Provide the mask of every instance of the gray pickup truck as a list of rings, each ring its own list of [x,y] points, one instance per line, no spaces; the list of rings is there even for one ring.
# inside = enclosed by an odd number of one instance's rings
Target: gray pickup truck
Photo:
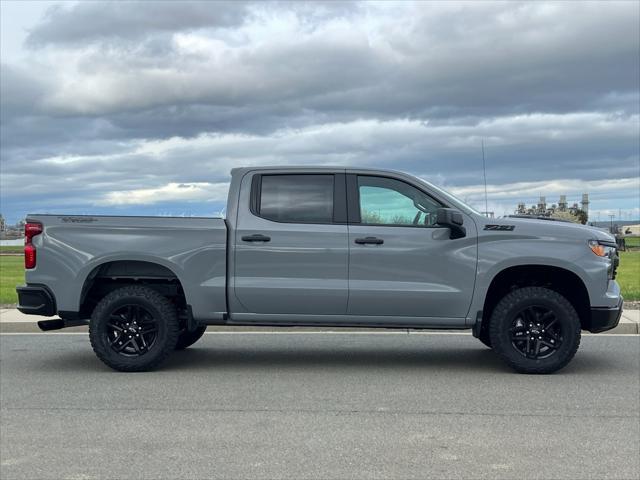
[[[265,167],[233,169],[226,218],[181,218],[54,215],[28,215],[25,230],[26,285],[17,288],[20,312],[61,318],[38,322],[43,331],[88,323],[91,344],[98,357],[110,367],[123,371],[147,370],[157,366],[175,349],[184,349],[202,337],[207,325],[367,327],[426,329],[468,329],[519,373],[549,373],[564,367],[577,352],[582,329],[597,333],[617,326],[623,302],[615,277],[618,257],[614,238],[601,230],[559,221],[514,218],[488,219],[458,199],[428,182],[399,172],[351,168]]]

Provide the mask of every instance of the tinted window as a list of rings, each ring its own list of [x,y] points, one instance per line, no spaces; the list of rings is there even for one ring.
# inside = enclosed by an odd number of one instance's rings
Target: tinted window
[[[421,226],[435,226],[437,209],[442,206],[436,201],[416,188],[404,182],[390,178],[378,177],[358,176],[358,188],[360,204],[361,223],[375,225],[398,225]]]
[[[333,203],[334,181],[333,175],[262,175],[260,203],[259,212],[261,217],[282,222],[307,223],[331,223],[333,218]]]

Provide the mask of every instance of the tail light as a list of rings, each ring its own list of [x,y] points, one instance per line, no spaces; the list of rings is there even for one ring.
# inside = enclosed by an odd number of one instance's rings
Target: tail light
[[[33,237],[42,233],[42,224],[33,222],[34,223],[25,223],[25,244],[24,251],[25,265],[25,269],[31,269],[35,268],[36,264],[36,249],[32,242]]]

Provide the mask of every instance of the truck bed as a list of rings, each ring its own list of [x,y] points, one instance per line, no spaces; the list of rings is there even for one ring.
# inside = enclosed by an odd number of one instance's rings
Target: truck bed
[[[194,317],[205,319],[221,319],[226,311],[226,243],[227,231],[225,220],[221,218],[177,217],[102,216],[94,215],[36,215],[27,215],[27,222],[40,222],[43,226],[43,234],[36,236],[33,241],[37,251],[37,267],[26,271],[26,284],[44,284],[53,292],[58,312],[78,312],[80,302],[92,279],[98,272],[116,277],[127,275],[127,266],[134,262],[139,267],[143,261],[166,268],[150,267],[149,276],[175,275],[185,293],[187,302],[191,307]]]

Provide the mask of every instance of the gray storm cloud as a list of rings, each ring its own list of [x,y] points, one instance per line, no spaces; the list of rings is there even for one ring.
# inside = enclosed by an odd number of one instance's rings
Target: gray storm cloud
[[[231,166],[276,163],[366,164],[406,170],[476,194],[480,140],[484,138],[490,157],[490,178],[495,185],[563,181],[578,188],[609,179],[617,186],[601,196],[601,208],[638,208],[630,182],[615,184],[614,180],[639,178],[640,6],[634,2],[583,3],[503,2],[436,3],[156,2],[85,2],[52,8],[34,22],[25,41],[23,61],[2,65],[2,202],[14,209],[43,208],[117,204],[123,191],[148,204],[155,191],[178,206],[207,194],[206,184],[214,185],[217,198]],[[28,204],[18,202],[16,182],[42,183],[41,193]],[[508,206],[527,193],[509,189],[514,195],[495,199]],[[37,180],[45,172],[47,183]]]
[[[96,41],[122,41],[143,38],[151,34],[203,28],[232,28],[242,24],[247,14],[246,3],[241,1],[227,1],[209,2],[205,1],[179,2],[152,1],[133,2],[81,2],[69,8],[59,6],[49,9],[45,16],[27,37],[27,45],[38,47],[54,44],[77,46]]]

